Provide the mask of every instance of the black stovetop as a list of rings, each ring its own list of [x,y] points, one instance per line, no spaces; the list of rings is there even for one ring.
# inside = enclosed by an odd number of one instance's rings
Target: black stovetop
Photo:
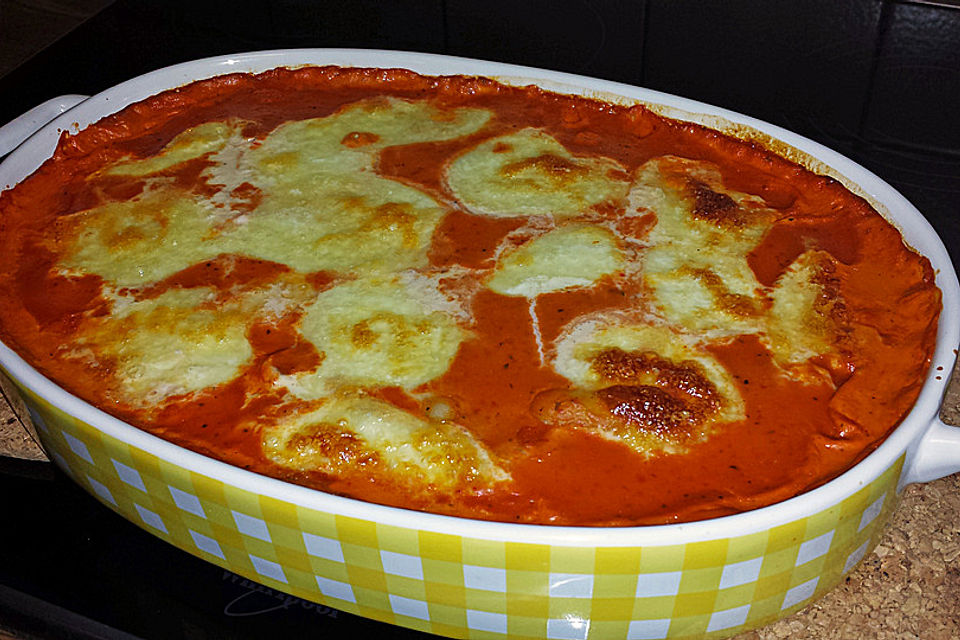
[[[120,0],[6,76],[0,77],[0,124],[49,98],[70,93],[91,94],[146,71],[198,57],[272,48],[341,47],[415,50],[511,62],[606,78],[674,93],[744,112],[806,135],[854,159],[890,182],[928,217],[960,266],[960,88],[960,10],[939,4],[885,0],[809,0],[765,3],[731,0],[708,7],[698,0],[647,0],[635,3],[598,0],[558,3],[553,0],[430,0],[317,2],[313,0],[275,0],[271,3]],[[269,590],[175,549],[115,515],[46,463],[14,463],[0,459],[0,628],[26,638],[126,638],[202,640],[220,638],[374,635],[381,638],[416,638],[424,635],[369,621]]]

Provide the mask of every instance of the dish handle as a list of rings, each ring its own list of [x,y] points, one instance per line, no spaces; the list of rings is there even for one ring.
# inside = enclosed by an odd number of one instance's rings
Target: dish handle
[[[934,417],[913,453],[908,466],[902,477],[901,486],[913,483],[920,483],[932,481],[955,473],[960,472],[960,428],[946,424],[938,417]]]
[[[12,151],[44,125],[89,97],[85,95],[68,94],[50,99],[24,113],[0,128],[0,158]]]

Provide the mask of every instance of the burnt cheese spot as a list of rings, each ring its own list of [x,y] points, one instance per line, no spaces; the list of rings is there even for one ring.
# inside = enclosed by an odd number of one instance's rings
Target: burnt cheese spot
[[[691,404],[659,387],[647,385],[632,386],[626,385],[617,385],[596,391],[596,395],[609,412],[631,425],[646,430],[673,435],[692,435],[694,429],[702,420],[703,416],[692,410]]]
[[[693,200],[693,207],[692,214],[694,218],[712,223],[723,228],[736,228],[744,226],[745,222],[743,212],[737,204],[728,194],[716,192],[702,182],[692,179],[687,179],[687,186],[688,191]]]
[[[667,403],[661,396],[667,393],[685,413],[686,419],[700,422],[720,409],[721,398],[716,386],[709,380],[699,366],[692,361],[677,363],[652,353],[633,353],[614,348],[602,351],[593,360],[592,367],[601,379],[613,383],[613,388],[621,389],[611,397],[624,398],[624,389],[655,389],[659,393],[651,395],[650,391],[636,392],[638,398],[643,396],[652,401],[659,398],[662,405],[659,409],[652,403],[648,407],[668,420]],[[656,416],[652,413],[649,418],[639,419],[643,403],[622,409],[622,416],[638,424],[646,424]]]
[[[352,432],[340,429],[335,425],[324,423],[316,423],[295,433],[285,445],[286,453],[292,457],[302,459],[317,459],[316,467],[332,471],[339,469],[346,471],[358,466],[363,467],[376,464],[379,460],[376,452],[367,447],[362,438]]]
[[[378,339],[378,335],[369,325],[368,321],[362,321],[352,326],[350,340],[356,348],[360,349],[368,347],[375,343]]]

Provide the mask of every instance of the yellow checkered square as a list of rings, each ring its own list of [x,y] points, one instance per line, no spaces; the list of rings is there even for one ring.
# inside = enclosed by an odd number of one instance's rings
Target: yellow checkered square
[[[769,541],[769,531],[762,531],[754,534],[732,538],[728,541],[726,558],[727,564],[731,564],[749,560],[763,556]]]
[[[690,571],[707,568],[721,566],[726,562],[727,551],[729,546],[729,541],[725,539],[697,542],[685,545],[684,558],[683,567],[684,571]]]
[[[377,572],[382,572],[382,564],[379,549],[367,546],[359,546],[355,544],[341,543],[341,547],[345,562],[349,565],[366,569]]]
[[[417,531],[412,529],[396,527],[384,525],[376,525],[378,547],[384,550],[411,555],[419,555],[420,551],[419,536]]]
[[[545,597],[549,592],[549,573],[533,571],[524,571],[508,570],[506,574],[506,584],[508,592],[523,593],[541,595]]]
[[[599,574],[595,576],[593,593],[595,600],[606,598],[621,598],[625,595],[633,596],[636,591],[637,578],[636,575]]]
[[[606,548],[602,547],[596,549],[594,562],[595,570],[598,575],[632,575],[640,572],[640,563],[642,551],[639,547],[614,547]]]
[[[524,617],[545,620],[549,614],[549,598],[524,595],[507,599],[507,616],[522,618]]]
[[[425,580],[441,585],[455,586],[464,587],[464,582],[463,567],[461,563],[438,560],[427,558],[421,558],[422,567]]]
[[[310,570],[314,575],[327,578],[341,582],[345,582],[349,580],[349,574],[347,566],[345,563],[317,557],[310,555],[308,559]]]
[[[520,570],[533,572],[537,571],[548,572],[550,568],[551,549],[549,546],[517,543],[504,543],[506,567],[511,570]]]
[[[336,516],[337,537],[343,542],[356,546],[360,546],[377,548],[379,544],[377,534],[377,527],[374,523],[344,516]]]
[[[631,619],[636,601],[636,599],[631,597],[594,597],[592,601],[591,618],[594,622],[599,621],[621,621]],[[628,589],[621,593],[630,593]]]
[[[723,610],[730,609],[751,603],[753,601],[757,585],[756,581],[745,584],[720,590],[716,593],[715,608],[718,610]]]
[[[678,594],[675,599],[673,613],[673,617],[687,617],[710,613],[714,610],[714,605],[716,598],[716,591],[703,591],[705,592],[687,593]]]
[[[719,587],[719,583],[721,578],[723,567],[712,567],[704,569],[691,569],[683,571],[682,578],[680,583],[679,592],[684,594],[711,591],[716,591]]]
[[[626,619],[616,620],[607,620],[594,615],[591,620],[590,625],[590,637],[599,639],[608,638],[623,638],[627,637],[629,630],[629,624]]]
[[[804,520],[799,520],[777,527],[771,529],[769,533],[766,553],[768,554],[791,549],[798,546],[804,539],[806,531],[806,524]]]
[[[640,573],[656,573],[682,570],[686,549],[686,545],[671,545],[669,546],[644,547],[641,552],[639,567]]]
[[[782,598],[782,594],[791,586],[790,581],[792,573],[792,568],[769,576],[762,576],[757,582],[754,597],[758,600],[775,597],[779,594]]]
[[[424,587],[425,599],[429,602],[465,608],[466,600],[466,589],[461,586],[457,586],[447,583],[440,583],[429,581],[424,581]]]
[[[474,589],[465,589],[464,595],[465,603],[467,609],[497,613],[503,614],[507,614],[507,593]]]
[[[423,558],[460,564],[463,560],[463,539],[459,536],[420,531],[417,531],[420,554]]]
[[[635,600],[634,609],[631,617],[636,620],[669,618],[673,616],[676,605],[676,596],[658,596],[656,597],[647,597]]]
[[[520,612],[510,616],[508,620],[508,635],[512,637],[517,637],[540,638],[546,637],[546,618],[540,615],[524,615]]]
[[[389,574],[384,574],[384,580],[386,589],[389,593],[417,600],[426,600],[426,587],[423,581],[407,577]]]
[[[492,567],[506,567],[506,547],[504,542],[464,538],[462,542],[462,556],[464,564],[469,565]]]
[[[590,548],[564,547],[551,547],[549,567],[552,572],[563,573],[571,573],[592,574],[596,571],[595,553],[594,549]]]
[[[338,534],[336,517],[334,515],[305,508],[299,506],[295,506],[297,521],[296,527],[302,531],[309,532],[316,535],[332,539],[336,539]]]

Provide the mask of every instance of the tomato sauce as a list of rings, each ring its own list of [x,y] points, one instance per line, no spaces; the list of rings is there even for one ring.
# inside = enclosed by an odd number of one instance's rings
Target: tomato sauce
[[[438,106],[488,108],[494,116],[480,131],[461,139],[388,148],[380,154],[376,171],[451,203],[455,200],[443,181],[443,169],[456,154],[494,136],[531,126],[545,130],[575,154],[607,156],[631,172],[651,158],[667,154],[716,163],[727,188],[762,197],[779,217],[747,259],[760,284],[770,287],[799,254],[813,247],[833,255],[848,328],[843,338],[844,362],[832,363],[832,381],[800,386],[781,374],[757,336],[739,336],[711,349],[734,378],[746,406],[746,420],[726,426],[684,454],[641,456],[617,443],[577,431],[550,429],[530,411],[538,394],[571,385],[549,365],[549,347],[570,320],[585,313],[634,305],[645,293],[615,273],[591,287],[542,294],[534,302],[481,289],[473,299],[471,332],[446,372],[411,392],[389,387],[371,393],[419,416],[427,413],[422,397],[442,397],[453,403],[456,419],[496,454],[511,460],[511,489],[465,498],[459,505],[431,507],[458,515],[511,521],[601,525],[652,524],[722,516],[776,502],[816,486],[841,473],[877,446],[909,409],[918,394],[933,347],[940,298],[928,260],[905,248],[895,228],[836,181],[812,173],[762,147],[700,126],[666,119],[640,106],[627,107],[468,77],[429,78],[404,71],[307,68],[225,76],[167,91],[110,116],[76,134],[64,134],[53,158],[15,189],[0,194],[0,337],[65,388],[138,426],[193,449],[257,471],[378,502],[410,506],[410,499],[381,484],[346,481],[284,471],[264,458],[256,429],[240,426],[282,410],[283,395],[268,385],[269,376],[316,369],[324,355],[296,334],[296,316],[275,324],[254,325],[247,334],[256,355],[233,382],[172,400],[151,416],[112,400],[110,375],[86,362],[62,357],[58,346],[82,314],[107,312],[96,276],[67,277],[53,273],[58,239],[44,233],[61,216],[137,195],[144,186],[139,180],[87,176],[123,156],[149,157],[186,128],[216,119],[241,118],[246,136],[262,137],[284,122],[327,115],[356,100],[379,95],[428,100]],[[432,267],[492,268],[497,247],[524,220],[473,215],[452,205],[434,235],[428,256]],[[149,298],[173,287],[212,286],[222,291],[269,281],[289,268],[268,261],[223,256],[184,270],[138,293]],[[655,215],[624,217],[622,211],[596,211],[597,218],[616,219],[624,234],[641,241],[656,223]],[[202,191],[202,160],[171,171],[171,177]],[[255,209],[262,195],[246,182],[234,190],[241,210]],[[334,276],[322,271],[306,278],[317,292],[329,286]],[[369,133],[355,132],[343,142],[358,148],[376,141]]]

